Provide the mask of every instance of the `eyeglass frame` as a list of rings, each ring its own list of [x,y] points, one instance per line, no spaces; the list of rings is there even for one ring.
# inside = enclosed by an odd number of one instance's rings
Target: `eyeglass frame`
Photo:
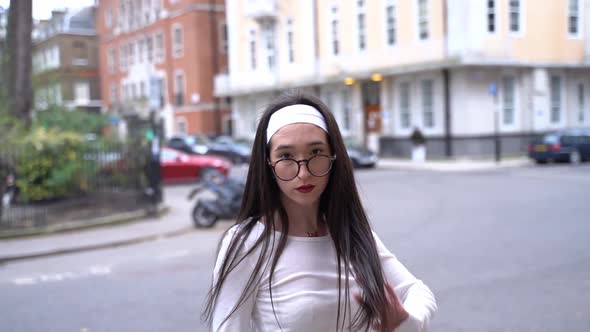
[[[277,161],[273,163],[269,160],[267,160],[269,166],[271,166],[274,175],[279,179],[283,181],[291,181],[295,179],[299,175],[301,168],[301,163],[304,162],[306,167],[309,174],[315,177],[323,177],[327,175],[332,170],[333,162],[337,159],[335,155],[331,156],[323,154],[316,154],[310,158],[297,160],[292,158],[284,158]],[[294,177],[288,180],[286,180],[278,176],[275,169],[276,164],[285,160],[289,160],[294,161],[297,165],[298,169]],[[330,161],[330,166],[326,173],[322,175],[315,175],[310,171],[309,166],[309,161],[318,156],[328,157]]]

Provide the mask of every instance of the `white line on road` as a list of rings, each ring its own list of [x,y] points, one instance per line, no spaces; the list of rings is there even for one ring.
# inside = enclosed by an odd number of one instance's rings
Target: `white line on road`
[[[41,274],[30,276],[26,276],[15,278],[12,281],[13,284],[17,286],[26,286],[38,284],[42,283],[59,282],[68,280],[72,280],[96,276],[103,276],[108,275],[112,273],[112,266],[105,266],[95,265],[78,272],[66,271],[68,272],[55,273]]]

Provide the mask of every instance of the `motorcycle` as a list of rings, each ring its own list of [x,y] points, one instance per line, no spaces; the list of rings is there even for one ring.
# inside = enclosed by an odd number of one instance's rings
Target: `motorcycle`
[[[207,174],[202,176],[196,188],[191,191],[188,196],[188,200],[192,200],[197,194],[204,191],[208,191],[214,194],[214,198],[198,198],[196,201],[191,213],[194,226],[198,228],[204,228],[213,227],[218,219],[235,219],[239,212],[245,184],[240,181],[226,176],[219,172],[213,171]]]

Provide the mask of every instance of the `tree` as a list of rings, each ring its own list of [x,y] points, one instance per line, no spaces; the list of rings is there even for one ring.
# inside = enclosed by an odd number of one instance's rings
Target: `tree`
[[[11,0],[9,9],[7,30],[6,57],[4,72],[6,80],[5,85],[8,104],[8,113],[14,117],[21,120],[27,128],[31,126],[31,115],[33,94],[32,83],[32,10],[32,0]]]

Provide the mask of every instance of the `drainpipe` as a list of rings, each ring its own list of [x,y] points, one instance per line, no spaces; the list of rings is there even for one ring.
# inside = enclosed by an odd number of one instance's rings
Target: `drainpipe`
[[[449,158],[453,156],[453,151],[451,129],[451,121],[452,121],[450,101],[450,73],[449,68],[444,68],[442,71],[443,76],[444,94],[444,115],[445,123],[444,134],[445,156]],[[443,44],[444,50],[444,56],[447,60],[449,58],[448,49],[448,29],[448,0],[444,0],[443,7],[443,35],[445,39]]]
[[[214,94],[214,89],[215,75],[219,72],[218,55],[218,51],[219,45],[218,45],[217,24],[215,6],[215,0],[210,0],[209,5],[210,29],[211,47],[212,75],[211,79],[212,87],[212,95],[214,107],[215,127],[215,131],[219,136],[221,133],[221,118],[219,100]]]

